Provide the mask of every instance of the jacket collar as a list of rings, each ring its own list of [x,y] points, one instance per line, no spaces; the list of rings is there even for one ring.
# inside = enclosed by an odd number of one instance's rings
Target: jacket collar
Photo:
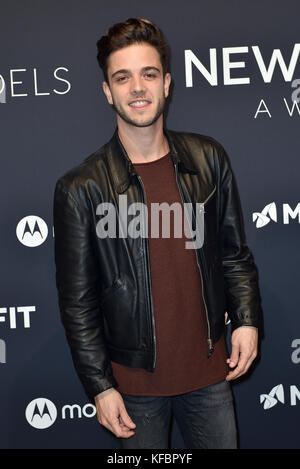
[[[116,129],[111,139],[105,147],[109,165],[114,184],[118,193],[124,192],[128,187],[130,185],[132,176],[136,175],[134,167],[126,151],[119,138],[117,128]],[[180,133],[164,128],[164,133],[167,138],[173,163],[178,165],[179,171],[195,174],[199,173],[199,169],[197,169],[189,155],[184,145],[183,139],[180,138]]]

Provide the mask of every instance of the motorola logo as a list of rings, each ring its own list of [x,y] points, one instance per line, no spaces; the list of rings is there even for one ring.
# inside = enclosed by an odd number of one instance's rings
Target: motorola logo
[[[89,419],[95,417],[97,413],[96,406],[90,403],[81,406],[77,404],[65,404],[59,411],[51,400],[44,398],[38,398],[31,401],[26,407],[25,414],[27,422],[36,429],[44,429],[53,425],[59,415],[61,420],[80,419],[84,417]]]
[[[27,406],[25,412],[25,416],[28,423],[33,427],[37,429],[44,429],[48,428],[53,425],[57,417],[57,411],[56,407],[53,402],[48,399],[44,398],[37,398],[30,402]]]
[[[16,230],[16,235],[19,241],[24,245],[28,247],[36,247],[44,243],[48,235],[48,228],[46,222],[41,218],[35,215],[30,215],[21,219],[18,224]]]
[[[290,219],[294,219],[298,218],[298,223],[300,223],[300,204],[299,202],[293,210],[290,205],[286,203],[282,203],[282,211],[276,206],[275,202],[271,202],[265,206],[261,212],[254,212],[252,215],[252,221],[256,224],[256,228],[261,228],[267,225],[272,221],[276,223],[278,222],[278,216],[280,211],[280,218],[283,224],[290,224]]]

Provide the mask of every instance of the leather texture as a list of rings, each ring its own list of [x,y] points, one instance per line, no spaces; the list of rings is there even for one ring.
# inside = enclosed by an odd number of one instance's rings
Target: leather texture
[[[56,280],[60,312],[76,371],[90,400],[97,394],[117,384],[112,372],[110,360],[130,367],[141,367],[149,371],[154,371],[156,358],[155,323],[152,300],[148,242],[147,237],[115,237],[99,238],[96,228],[100,217],[97,213],[97,206],[104,202],[112,202],[118,214],[119,195],[127,195],[127,204],[146,201],[143,185],[119,139],[117,129],[110,141],[58,179],[55,186],[53,210],[56,274]],[[193,133],[179,132],[163,129],[168,140],[182,202],[192,204],[193,210],[191,223],[195,222],[196,203],[204,203],[204,242],[201,248],[194,249],[202,280],[208,327],[208,355],[212,354],[213,346],[225,331],[225,315],[230,318],[232,331],[241,326],[252,326],[259,327],[262,313],[257,270],[252,253],[246,243],[241,204],[234,174],[228,156],[220,143],[210,137]],[[189,294],[188,283],[185,294]]]

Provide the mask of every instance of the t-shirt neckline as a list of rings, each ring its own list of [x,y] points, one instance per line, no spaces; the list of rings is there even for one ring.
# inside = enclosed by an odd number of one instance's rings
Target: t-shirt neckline
[[[147,162],[135,163],[131,163],[135,166],[136,164],[137,166],[148,165],[158,163],[165,159],[169,156],[170,156],[170,152],[168,152],[168,153],[161,157],[155,160],[154,160]]]

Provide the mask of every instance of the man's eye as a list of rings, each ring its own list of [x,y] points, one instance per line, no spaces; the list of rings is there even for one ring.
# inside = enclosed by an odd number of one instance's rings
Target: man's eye
[[[127,78],[127,76],[122,76],[116,79],[118,80],[115,81],[120,82],[125,81]]]
[[[156,74],[152,73],[146,73],[145,76],[147,78],[152,79],[156,77]]]

